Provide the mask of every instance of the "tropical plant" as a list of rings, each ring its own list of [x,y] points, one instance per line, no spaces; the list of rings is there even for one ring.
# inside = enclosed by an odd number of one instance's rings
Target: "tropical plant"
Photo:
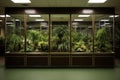
[[[83,34],[82,32],[78,32],[72,31],[72,44],[73,48],[72,46],[72,51],[83,52],[88,52],[92,51],[91,45],[92,47],[91,40],[91,36],[89,35]]]
[[[19,51],[24,48],[23,37],[24,36],[20,36],[15,34],[10,34],[10,35],[6,37],[6,50],[9,51],[13,51],[11,52],[15,51]]]
[[[69,49],[69,39],[68,41],[69,37],[69,31],[68,26],[64,25],[57,25],[59,26],[54,26],[52,34],[52,50],[54,50],[54,49],[58,51],[68,51]]]
[[[102,27],[104,28],[99,29],[96,34],[96,35],[95,39],[96,37],[95,45],[95,51],[103,51],[101,52],[111,51],[111,48],[112,46],[109,39],[110,39],[109,36],[106,35],[108,34],[106,28],[107,27]]]
[[[27,35],[27,51],[39,51],[37,50],[42,51],[48,51],[48,37],[47,33],[46,33],[42,31],[36,30],[28,30]]]

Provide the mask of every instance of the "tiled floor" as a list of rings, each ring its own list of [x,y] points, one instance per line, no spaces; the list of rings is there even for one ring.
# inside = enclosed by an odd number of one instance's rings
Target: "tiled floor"
[[[71,68],[73,69],[69,68],[63,68],[65,69],[58,68],[56,69],[54,68],[50,69],[52,68],[45,69],[47,68],[43,69],[39,68],[40,69],[31,69],[33,68],[29,69],[31,68],[23,69],[5,69],[4,66],[4,58],[0,58],[0,80],[120,80],[120,60],[116,60],[116,64],[115,68],[104,68],[106,69],[102,68]]]

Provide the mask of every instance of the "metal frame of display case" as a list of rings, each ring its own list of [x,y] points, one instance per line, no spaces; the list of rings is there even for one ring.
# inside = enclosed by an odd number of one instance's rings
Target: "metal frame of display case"
[[[48,39],[49,47],[49,52],[26,52],[26,48],[25,47],[25,52],[14,52],[6,53],[5,56],[5,64],[7,68],[14,67],[14,68],[19,67],[114,67],[114,53],[110,52],[102,52],[98,53],[94,52],[94,50],[93,48],[93,52],[72,52],[71,46],[72,47],[71,41],[72,41],[70,36],[70,51],[68,52],[51,52],[50,49],[50,22],[48,23],[49,27],[49,41]],[[55,7],[48,8],[42,7],[44,8],[35,7],[31,8],[27,7],[23,8],[24,7],[8,7],[5,9],[5,13],[8,14],[21,14],[26,15],[25,10],[30,10],[28,9],[36,10],[37,13],[35,14],[49,14],[49,22],[50,20],[50,14],[70,14],[70,35],[71,37],[72,23],[71,14],[79,14],[83,12],[81,11],[85,9],[92,10],[93,10],[93,13],[91,14],[100,14],[98,13],[107,14],[114,14],[115,11],[113,7],[95,7],[97,8],[90,7],[92,8],[84,7],[65,7],[60,8],[62,7],[55,8]],[[26,41],[26,24],[25,22],[24,24],[24,31],[25,43]],[[92,22],[93,27],[92,34],[94,34],[94,23]],[[24,21],[26,22],[26,18],[24,15]],[[94,35],[93,37],[93,47],[94,45]],[[93,22],[94,21],[94,17],[92,17]],[[26,47],[26,44],[25,45]]]

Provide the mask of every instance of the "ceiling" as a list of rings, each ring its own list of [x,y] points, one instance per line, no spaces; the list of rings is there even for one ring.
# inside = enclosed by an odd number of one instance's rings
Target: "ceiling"
[[[32,3],[28,4],[15,4],[10,0],[0,0],[0,8],[1,6],[0,10],[0,14],[3,13],[4,9],[4,7],[115,7],[116,11],[117,12],[115,13],[120,15],[120,0],[108,0],[104,3],[100,4],[92,4],[88,3],[88,0],[31,0]]]

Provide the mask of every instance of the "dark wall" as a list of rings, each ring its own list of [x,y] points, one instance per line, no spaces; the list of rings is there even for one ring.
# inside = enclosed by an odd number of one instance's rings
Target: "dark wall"
[[[116,58],[120,58],[120,21],[118,20],[116,20],[115,25],[115,38],[114,36],[115,44],[115,54]]]

